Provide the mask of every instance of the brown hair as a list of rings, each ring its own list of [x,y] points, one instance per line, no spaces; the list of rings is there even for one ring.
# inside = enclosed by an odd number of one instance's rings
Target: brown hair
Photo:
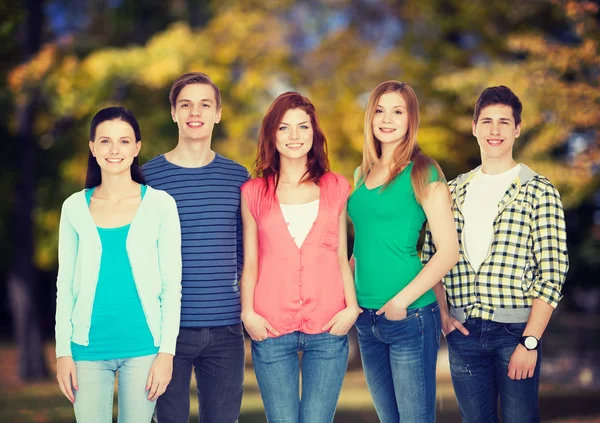
[[[176,108],[176,102],[180,92],[186,86],[192,84],[205,84],[211,86],[214,91],[216,103],[216,108],[218,111],[221,107],[221,94],[219,88],[214,83],[208,75],[200,72],[184,73],[175,80],[171,87],[169,95],[169,100],[172,108]]]
[[[420,121],[419,109],[417,97],[413,89],[405,83],[392,80],[381,83],[374,89],[369,98],[365,113],[364,132],[363,159],[357,175],[358,186],[363,183],[371,168],[378,163],[381,156],[381,142],[375,138],[372,128],[373,119],[380,99],[383,94],[390,92],[398,92],[406,102],[407,109],[408,125],[406,136],[395,149],[393,155],[394,166],[383,186],[384,190],[408,164],[412,161],[411,179],[414,192],[418,202],[422,199],[427,185],[432,181],[434,168],[438,175],[436,180],[446,180],[440,166],[434,160],[423,154],[417,142],[417,134]]]
[[[493,105],[503,105],[511,107],[516,128],[521,122],[521,115],[523,107],[521,102],[511,89],[503,85],[499,86],[495,86],[484,89],[477,101],[474,112],[473,122],[477,124],[481,111],[486,107]]]
[[[313,129],[313,143],[307,159],[307,170],[301,179],[305,182],[319,183],[321,177],[328,171],[330,166],[327,154],[327,142],[318,120],[314,106],[310,100],[296,92],[286,92],[277,97],[271,105],[263,119],[259,136],[257,157],[255,163],[256,176],[264,178],[267,190],[272,179],[276,188],[278,183],[280,170],[280,160],[279,153],[276,148],[276,133],[286,112],[291,109],[302,109],[310,116]]]

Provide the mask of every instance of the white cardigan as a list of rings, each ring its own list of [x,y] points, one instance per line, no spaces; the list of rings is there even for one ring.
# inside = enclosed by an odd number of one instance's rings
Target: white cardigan
[[[130,227],[126,243],[126,248],[136,286],[148,325],[159,352],[174,354],[180,319],[182,266],[181,255],[181,235],[179,217],[175,201],[168,193],[148,187]],[[56,357],[71,356],[71,341],[81,345],[88,345],[90,323],[102,252],[101,242],[96,225],[92,218],[85,196],[85,189],[72,195],[63,203],[60,222],[59,239],[59,267],[57,281],[56,334]]]

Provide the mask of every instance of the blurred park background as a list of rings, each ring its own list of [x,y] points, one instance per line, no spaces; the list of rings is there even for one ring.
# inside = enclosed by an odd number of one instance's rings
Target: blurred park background
[[[333,168],[350,179],[361,158],[364,109],[370,91],[381,81],[395,78],[409,83],[418,94],[421,109],[420,146],[440,163],[449,180],[479,164],[479,148],[471,133],[472,109],[480,91],[488,85],[508,84],[524,102],[523,131],[516,144],[516,158],[549,178],[560,190],[566,213],[571,264],[563,299],[545,335],[541,398],[544,422],[600,422],[600,1],[542,0],[298,0],[144,0],[25,0],[0,2],[0,269],[0,422],[74,422],[70,404],[61,395],[54,378],[53,340],[58,224],[63,199],[84,186],[89,122],[94,113],[104,106],[120,104],[132,109],[141,123],[143,143],[141,162],[175,147],[178,132],[169,115],[168,92],[172,81],[184,71],[208,72],[223,92],[223,120],[216,128],[213,149],[251,169],[261,120],[272,100],[283,91],[296,90],[313,100],[326,134]],[[377,422],[354,350],[335,422]],[[439,364],[438,421],[459,421],[449,376],[446,349],[441,348]],[[264,422],[258,390],[249,365],[242,422]]]

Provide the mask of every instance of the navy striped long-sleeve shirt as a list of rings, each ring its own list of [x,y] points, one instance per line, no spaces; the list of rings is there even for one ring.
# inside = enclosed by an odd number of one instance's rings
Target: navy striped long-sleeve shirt
[[[166,191],[176,200],[181,224],[183,273],[182,282],[181,327],[214,327],[240,323],[241,305],[238,281],[241,275],[243,260],[242,234],[240,204],[240,186],[250,178],[246,168],[216,153],[214,160],[205,166],[196,168],[184,168],[171,163],[161,154],[145,164],[142,169],[147,183],[154,188]]]

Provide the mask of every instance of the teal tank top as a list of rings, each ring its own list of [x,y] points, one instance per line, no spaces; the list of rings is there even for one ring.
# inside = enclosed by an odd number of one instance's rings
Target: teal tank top
[[[83,346],[72,342],[71,346],[73,359],[78,361],[107,360],[137,357],[158,353],[158,347],[154,346],[153,337],[147,323],[140,299],[138,294],[126,249],[126,243],[130,224],[115,228],[105,228],[97,227],[102,247],[101,261],[97,285],[94,298],[89,335],[89,346]],[[88,208],[95,188],[85,191]],[[143,199],[147,187],[141,184],[141,194]]]

